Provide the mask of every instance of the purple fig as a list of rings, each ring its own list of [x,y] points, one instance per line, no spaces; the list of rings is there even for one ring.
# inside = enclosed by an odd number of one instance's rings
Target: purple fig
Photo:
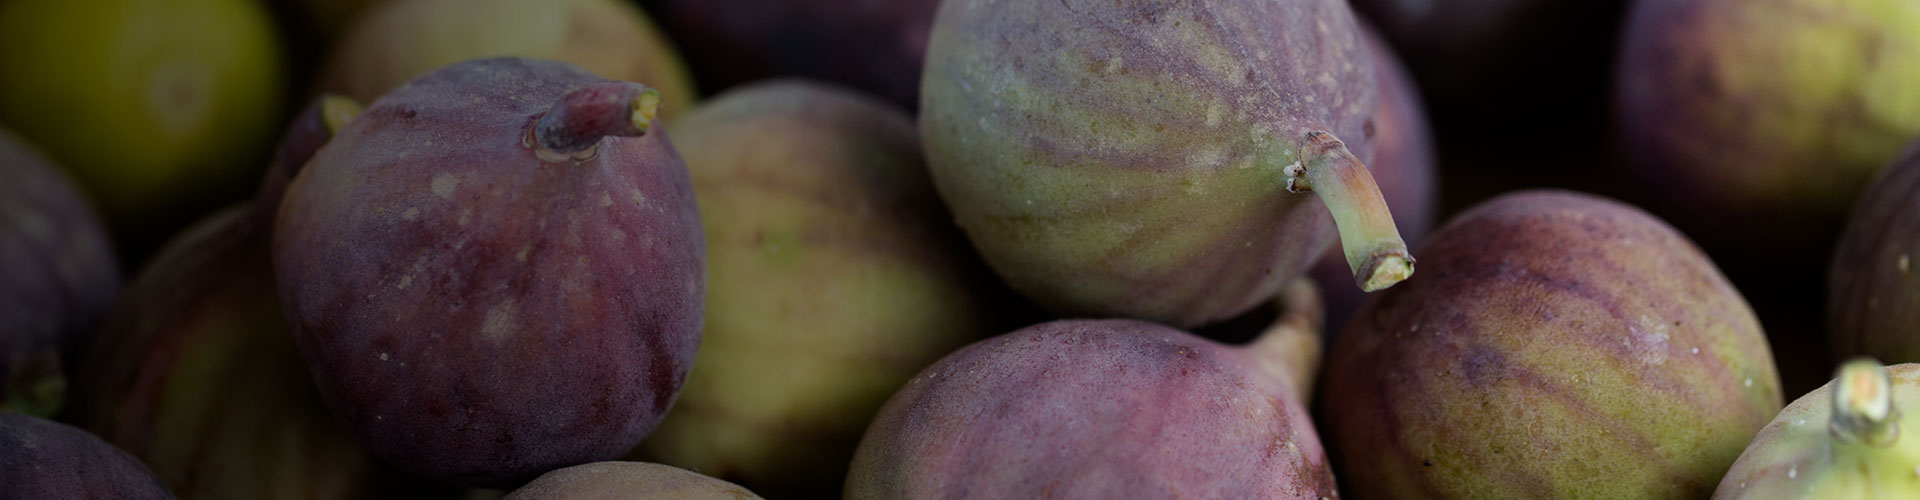
[[[1828,334],[1833,353],[1840,356],[1864,355],[1894,363],[1920,362],[1920,333],[1913,326],[1920,323],[1920,282],[1913,278],[1915,259],[1920,257],[1920,140],[1916,140],[1871,184],[1854,209],[1834,254],[1829,274]]]
[[[6,130],[0,129],[0,208],[0,408],[49,417],[59,410],[66,391],[68,361],[99,325],[119,290],[119,271],[107,232],[86,197],[47,157]]]
[[[1184,327],[1211,323],[1244,312],[1305,272],[1338,237],[1354,281],[1367,291],[1387,287],[1413,273],[1413,265],[1374,181],[1362,163],[1367,150],[1350,151],[1342,138],[1364,147],[1364,126],[1376,102],[1371,64],[1346,2],[1331,0],[1159,2],[1145,0],[1042,2],[987,0],[945,1],[935,21],[922,88],[920,125],[938,191],[984,258],[1014,289],[1061,314],[1133,317]]]
[[[146,467],[125,452],[78,428],[20,413],[0,410],[0,498],[48,500],[83,499],[122,499],[126,500],[169,499],[175,498]]]
[[[759,79],[780,76],[800,76],[839,83],[886,98],[910,109],[917,105],[922,66],[938,0],[787,0],[770,3],[762,0],[663,0],[652,3],[667,31],[683,43],[698,81],[712,89],[724,89]]]
[[[465,485],[509,487],[556,468],[620,457],[650,431],[669,407],[684,380],[699,339],[704,283],[704,241],[686,167],[653,123],[662,97],[638,83],[606,80],[556,61],[503,58],[463,62],[426,74],[376,101],[322,148],[290,185],[275,225],[274,266],[286,316],[327,406],[378,455],[411,473]]]
[[[664,465],[639,462],[597,462],[559,469],[545,474],[507,495],[504,500],[752,500],[762,498],[737,485],[682,469]]]
[[[1429,271],[1369,301],[1328,353],[1321,421],[1326,423],[1330,450],[1349,495],[1360,498],[1698,498],[1706,495],[1752,436],[1782,406],[1779,384],[1765,338],[1750,307],[1697,248],[1665,223],[1628,204],[1569,192],[1537,191],[1504,195],[1472,208],[1442,227],[1420,248]]]
[[[1920,439],[1912,435],[1920,420],[1920,365],[1910,363],[1887,367],[1867,357],[1842,363],[1834,380],[1791,403],[1767,424],[1722,479],[1712,498],[1719,500],[1806,499],[1920,499]]]

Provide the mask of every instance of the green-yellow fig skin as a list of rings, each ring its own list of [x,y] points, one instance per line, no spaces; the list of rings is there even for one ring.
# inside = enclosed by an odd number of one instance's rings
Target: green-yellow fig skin
[[[1374,105],[1372,70],[1345,2],[1312,0],[1169,3],[1127,0],[1118,2],[955,0],[944,3],[935,19],[922,86],[920,128],[937,188],[980,254],[1010,286],[1061,315],[1137,317],[1186,328],[1225,319],[1274,296],[1283,284],[1304,272],[1336,239],[1335,227],[1317,195],[1288,192],[1286,167],[1302,159],[1307,134],[1319,130],[1350,141],[1353,152],[1364,160],[1364,125]]]
[[[1507,194],[1472,208],[1430,236],[1421,249],[1424,272],[1367,303],[1328,353],[1321,417],[1344,491],[1352,498],[1699,498],[1707,495],[1757,430],[1780,409],[1782,396],[1768,345],[1751,309],[1699,250],[1668,225],[1631,205],[1557,190]]]
[[[1716,500],[1887,500],[1920,498],[1920,439],[1912,434],[1920,423],[1920,365],[1910,363],[1884,367],[1890,379],[1896,431],[1892,444],[1849,443],[1836,439],[1829,423],[1834,414],[1835,381],[1806,394],[1785,407],[1757,436],[1724,477],[1712,497]]]
[[[1920,182],[1920,141],[1916,141],[1871,184],[1853,211],[1834,253],[1828,277],[1828,338],[1835,356],[1867,355],[1890,363],[1920,362],[1920,333],[1913,329],[1920,321],[1920,282],[1913,278],[1915,259],[1920,257]]]
[[[504,500],[756,500],[762,497],[738,485],[672,466],[640,462],[597,462],[559,469],[545,474],[508,494]]]
[[[0,47],[9,47],[0,63],[0,121],[46,151],[91,195],[112,227],[124,262],[135,263],[175,232],[209,212],[245,198],[267,156],[286,111],[281,104],[286,84],[280,42],[264,3],[254,0],[159,1],[155,0],[21,0],[0,3]]]
[[[318,90],[340,93],[365,104],[416,77],[449,64],[470,59],[509,56],[551,59],[569,63],[611,80],[640,82],[659,90],[667,101],[660,112],[669,118],[695,104],[697,91],[677,50],[641,10],[624,0],[390,0],[366,8],[353,22],[335,48],[321,76]]]
[[[916,373],[952,350],[990,334],[981,267],[941,206],[927,175],[915,125],[904,113],[873,97],[806,80],[782,80],[734,88],[670,125],[675,146],[688,163],[708,240],[709,280],[702,345],[679,401],[634,457],[704,472],[780,498],[833,494],[839,488],[859,438],[881,405]]]
[[[85,194],[44,154],[5,129],[0,129],[0,208],[0,408],[45,417],[55,415],[64,401],[73,355],[95,332],[120,289],[119,271],[110,237]]]

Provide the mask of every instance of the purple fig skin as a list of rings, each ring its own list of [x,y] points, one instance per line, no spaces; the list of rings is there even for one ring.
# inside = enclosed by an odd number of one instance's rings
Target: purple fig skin
[[[1912,328],[1920,322],[1920,282],[1912,278],[1916,258],[1920,258],[1920,140],[1916,140],[1869,187],[1853,211],[1835,251],[1829,272],[1828,335],[1834,355],[1844,357],[1864,354],[1889,363],[1920,362],[1920,333]]]
[[[944,3],[935,21],[922,88],[920,126],[937,188],[980,254],[1010,286],[1060,315],[1140,318],[1183,328],[1208,324],[1243,313],[1301,275],[1339,238],[1357,284],[1377,290],[1413,272],[1377,186],[1357,159],[1367,158],[1364,127],[1376,102],[1371,65],[1347,4],[1332,0],[1185,2],[1050,2],[955,0]]]
[[[1033,326],[962,348],[924,371],[886,403],[857,450],[846,485],[847,499],[940,498],[1338,498],[1318,437],[1287,377],[1270,375],[1247,353],[1170,328],[1137,320],[1063,320]]]
[[[621,457],[652,429],[672,403],[687,373],[699,340],[704,289],[704,242],[687,170],[660,130],[644,132],[660,97],[630,82],[608,82],[562,62],[503,58],[463,62],[429,73],[379,99],[327,144],[295,179],[281,207],[273,239],[274,264],[285,312],[328,407],[379,456],[412,473],[466,486],[516,485],[555,468]],[[597,128],[634,137],[609,136],[583,150],[545,148],[564,143],[535,127],[570,92],[604,92],[612,87],[631,92],[588,103],[608,116],[585,115],[571,129]],[[631,115],[632,124],[607,117]]]
[[[20,413],[0,410],[0,498],[50,500],[79,499],[170,499],[175,498],[146,467],[127,453],[78,428]]]
[[[798,76],[838,83],[879,96],[910,110],[917,106],[921,72],[938,0],[785,0],[771,3],[761,0],[664,0],[651,3],[667,31],[683,45],[697,80],[710,91],[722,90],[749,82],[780,76]]]
[[[1367,303],[1331,349],[1321,393],[1329,447],[1349,496],[1360,498],[1703,498],[1754,435],[1781,407],[1782,397],[1768,346],[1751,309],[1699,250],[1665,223],[1632,206],[1593,196],[1557,191],[1532,191],[1503,195],[1466,211],[1431,236],[1421,250],[1427,271]]]
[[[504,500],[757,500],[761,497],[735,484],[671,466],[640,462],[595,462],[556,470],[543,475],[506,496]]]
[[[68,364],[98,326],[119,290],[119,272],[113,246],[101,220],[83,194],[46,156],[5,129],[0,129],[0,208],[0,408],[51,417],[62,403]]]

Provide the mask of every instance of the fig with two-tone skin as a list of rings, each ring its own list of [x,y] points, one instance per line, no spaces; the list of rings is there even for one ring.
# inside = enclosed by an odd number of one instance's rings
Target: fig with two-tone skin
[[[734,481],[766,495],[788,498],[835,495],[863,431],[885,400],[921,369],[963,345],[991,334],[990,274],[969,251],[931,186],[912,119],[883,101],[839,88],[803,80],[781,80],[735,88],[670,124],[674,143],[689,167],[707,237],[709,280],[702,345],[679,401],[634,456]]]
[[[505,500],[756,500],[762,498],[735,484],[671,466],[640,462],[597,462],[559,469],[548,473],[506,495]]]
[[[1699,498],[1707,495],[1755,432],[1780,409],[1782,395],[1768,346],[1752,310],[1698,249],[1665,223],[1630,205],[1587,195],[1552,190],[1507,194],[1471,208],[1434,233],[1421,248],[1427,272],[1369,301],[1334,343],[1323,375],[1321,417],[1345,492],[1356,498]]]
[[[78,428],[22,413],[0,410],[0,498],[60,500],[69,499],[120,499],[131,500],[170,499],[175,498],[146,466],[125,452]]]
[[[653,123],[662,97],[642,84],[603,79],[563,62],[502,57],[460,63],[429,73],[374,102],[330,140],[298,174],[286,194],[274,227],[273,262],[285,314],[321,394],[334,414],[375,453],[405,471],[453,483],[494,487],[517,484],[556,468],[617,458],[637,445],[668,409],[684,381],[699,340],[704,289],[704,239],[685,164]]]
[[[86,196],[45,155],[5,129],[0,129],[0,208],[0,410],[12,410],[45,417],[55,415],[66,396],[73,357],[98,328],[120,288],[119,270],[110,238]]]
[[[922,88],[920,125],[936,187],[981,255],[1010,286],[1061,315],[1141,318],[1183,328],[1212,323],[1244,312],[1305,272],[1338,237],[1353,280],[1366,290],[1385,288],[1413,273],[1413,263],[1366,166],[1365,125],[1376,102],[1371,64],[1349,7],[1339,0],[1227,0],[1210,2],[953,0],[942,4],[933,29]]]
[[[1887,367],[1870,358],[1857,358],[1841,364],[1834,381],[1799,398],[1780,412],[1758,435],[1723,478],[1713,496],[1715,500],[1799,499],[1803,500],[1920,498],[1920,438],[1912,435],[1920,422],[1920,365],[1908,363]]]
[[[917,106],[922,66],[938,0],[785,0],[771,3],[763,0],[642,0],[656,13],[667,32],[682,42],[697,80],[708,89],[724,89],[766,78],[792,76],[829,81],[884,98],[909,109]]]
[[[1872,183],[1853,210],[1834,254],[1829,273],[1828,338],[1835,356],[1865,355],[1891,363],[1920,362],[1920,307],[1920,281],[1913,276],[1920,259],[1920,140],[1916,140]]]

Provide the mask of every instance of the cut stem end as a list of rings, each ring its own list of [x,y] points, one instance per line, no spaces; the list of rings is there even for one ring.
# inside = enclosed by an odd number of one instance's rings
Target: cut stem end
[[[636,137],[645,135],[653,125],[663,101],[657,90],[633,82],[605,81],[577,88],[564,95],[534,122],[527,141],[539,157],[546,161],[583,160],[591,158],[602,139],[609,136]]]
[[[1892,446],[1898,439],[1898,410],[1893,404],[1891,379],[1885,367],[1873,359],[1864,357],[1850,360],[1843,364],[1832,384],[1833,408],[1829,430],[1831,435],[1839,442],[1877,447]]]
[[[1318,130],[1307,133],[1300,162],[1283,169],[1288,179],[1288,189],[1293,192],[1310,191],[1318,195],[1333,217],[1340,236],[1340,243],[1357,285],[1368,292],[1384,289],[1410,277],[1414,270],[1414,261],[1398,232],[1383,196],[1367,168],[1333,135]]]

